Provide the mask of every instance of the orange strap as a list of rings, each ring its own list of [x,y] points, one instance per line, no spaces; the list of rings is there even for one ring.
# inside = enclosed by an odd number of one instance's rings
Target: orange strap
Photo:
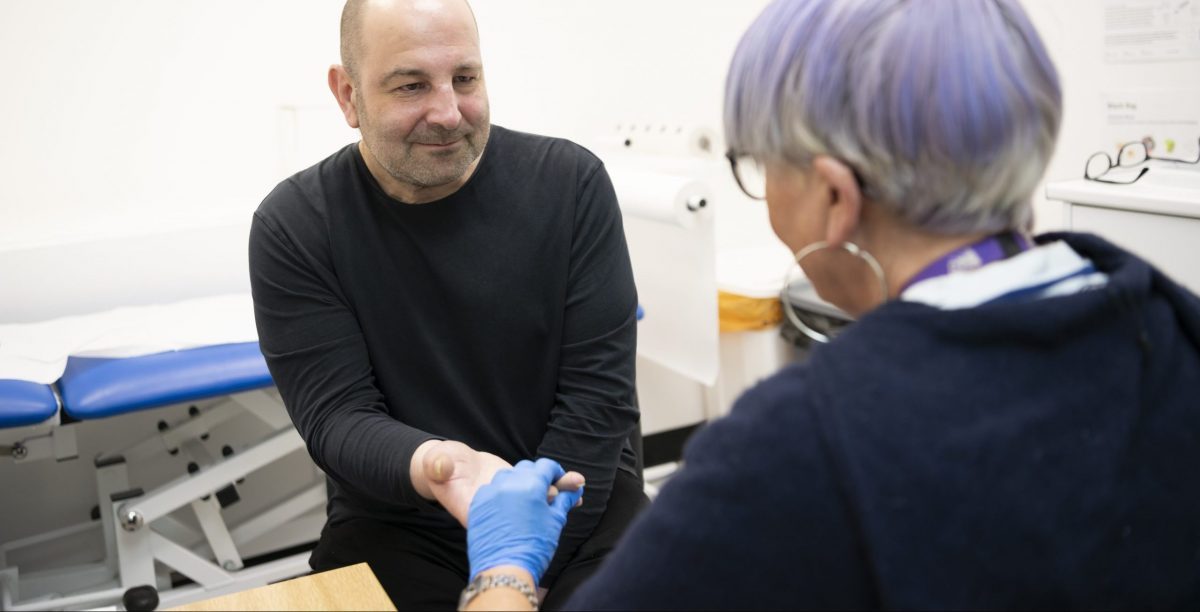
[[[779,325],[783,319],[783,312],[779,298],[752,298],[718,290],[719,326],[720,332],[729,332],[752,331],[768,329]]]

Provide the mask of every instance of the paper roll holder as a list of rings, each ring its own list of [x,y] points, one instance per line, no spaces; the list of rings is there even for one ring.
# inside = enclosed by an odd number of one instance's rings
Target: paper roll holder
[[[688,198],[686,205],[689,212],[696,212],[706,207],[707,206],[707,202],[706,198],[699,196],[692,196]]]

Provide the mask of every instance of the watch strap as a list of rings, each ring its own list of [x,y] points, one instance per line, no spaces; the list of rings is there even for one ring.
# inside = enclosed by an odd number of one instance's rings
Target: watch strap
[[[457,609],[462,610],[481,593],[492,588],[503,587],[515,589],[525,596],[534,610],[538,610],[539,602],[535,589],[526,582],[514,575],[508,574],[496,574],[492,575],[479,575],[470,581],[467,586],[462,592]]]

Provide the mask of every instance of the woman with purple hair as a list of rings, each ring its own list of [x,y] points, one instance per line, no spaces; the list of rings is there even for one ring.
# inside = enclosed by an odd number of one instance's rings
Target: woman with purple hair
[[[1017,0],[778,0],[769,5],[741,40],[728,75],[725,123],[735,177],[750,197],[767,200],[771,224],[821,296],[859,319],[830,343],[745,393],[728,417],[710,424],[689,443],[682,468],[570,605],[581,608],[1197,608],[1200,597],[1200,301],[1142,260],[1094,236],[1065,233],[1031,237],[1031,198],[1054,148],[1061,116],[1061,93],[1055,67]],[[554,462],[540,460],[501,474],[475,497],[469,513],[470,607],[526,605],[520,587],[537,584],[576,492],[547,504],[546,486],[572,487]]]

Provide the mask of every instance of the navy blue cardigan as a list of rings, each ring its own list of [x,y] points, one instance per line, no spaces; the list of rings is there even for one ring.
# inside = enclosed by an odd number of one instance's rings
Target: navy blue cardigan
[[[667,485],[600,570],[571,600],[572,608],[1057,608],[1200,607],[1200,300],[1137,258],[1092,235],[1057,235],[1111,276],[1108,287],[1069,296],[944,312],[918,303],[892,302],[872,312],[806,363],[790,367],[745,393],[730,415],[697,434],[685,452],[686,467]]]

